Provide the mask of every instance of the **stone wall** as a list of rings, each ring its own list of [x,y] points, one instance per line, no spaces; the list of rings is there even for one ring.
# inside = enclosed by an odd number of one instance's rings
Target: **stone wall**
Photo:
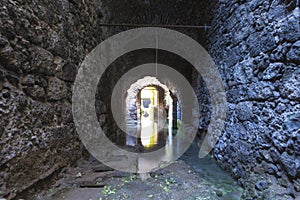
[[[300,78],[300,52],[299,1],[283,1],[249,0],[239,1],[231,0],[229,1],[216,1],[211,4],[212,28],[209,33],[207,49],[215,61],[223,78],[227,93],[227,118],[225,128],[221,137],[214,149],[214,154],[220,165],[230,171],[248,191],[249,199],[294,199],[300,191]],[[197,89],[201,91],[201,80]]]
[[[97,25],[102,18],[97,1],[39,0],[22,1],[18,0],[5,0],[0,2],[0,138],[0,149],[1,153],[0,162],[0,196],[12,198],[17,194],[30,188],[40,180],[49,177],[58,170],[77,159],[81,153],[80,144],[76,134],[71,111],[71,87],[76,75],[78,66],[88,52],[100,42],[101,30]]]

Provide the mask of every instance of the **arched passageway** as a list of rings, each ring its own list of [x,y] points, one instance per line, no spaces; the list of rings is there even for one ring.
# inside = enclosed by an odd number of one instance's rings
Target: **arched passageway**
[[[39,193],[43,199],[81,198],[102,199],[108,198],[171,199],[179,195],[183,198],[203,199],[209,196],[213,199],[298,199],[300,193],[299,140],[300,120],[299,62],[300,55],[299,0],[279,0],[275,1],[241,0],[237,1],[199,0],[182,1],[172,0],[150,1],[121,1],[99,0],[88,1],[58,0],[49,1],[43,0],[5,0],[0,2],[0,153],[0,198],[11,199],[31,199]],[[209,52],[219,70],[226,89],[227,105],[226,110],[227,116],[224,129],[216,131],[219,141],[210,153],[222,168],[227,170],[246,191],[242,197],[243,192],[226,173],[218,168],[214,160],[204,159],[199,162],[197,150],[187,153],[184,160],[189,166],[185,165],[179,161],[166,170],[151,173],[153,185],[148,186],[133,176],[126,176],[116,182],[110,180],[110,176],[122,176],[94,160],[79,140],[72,112],[72,90],[78,70],[87,54],[103,41],[113,35],[133,28],[120,26],[103,27],[103,23],[159,24],[190,25],[194,26],[210,25],[204,29],[188,29],[181,27],[176,30],[189,36],[197,41]],[[163,50],[143,49],[123,55],[110,65],[99,82],[95,97],[95,105],[85,101],[84,106],[95,108],[99,123],[111,141],[129,151],[139,151],[139,149],[127,149],[126,128],[114,121],[126,121],[126,106],[130,106],[134,126],[141,125],[146,112],[150,115],[155,102],[148,108],[143,103],[148,100],[141,94],[144,87],[158,92],[158,96],[167,90],[153,80],[144,85],[133,94],[137,101],[132,105],[126,103],[127,91],[133,83],[146,76],[125,81],[119,97],[122,101],[116,106],[112,108],[111,98],[114,88],[123,75],[131,69],[146,63],[160,63],[171,67],[184,76],[193,87],[199,104],[200,118],[184,121],[183,111],[192,112],[195,108],[194,102],[190,102],[188,107],[180,107],[183,103],[182,97],[192,96],[180,90],[176,82],[160,81],[167,87],[173,102],[173,109],[166,105],[161,106],[173,111],[173,115],[167,112],[168,128],[174,129],[176,125],[176,114],[183,124],[196,124],[200,135],[205,136],[212,114],[210,95],[203,77],[184,58]],[[140,191],[149,191],[149,187],[154,188],[152,193],[139,194]],[[89,116],[85,116],[83,123],[89,124]],[[71,187],[71,193],[65,195],[64,190]],[[113,116],[112,109],[117,109],[118,116]],[[117,160],[123,155],[114,152]],[[131,188],[129,192],[122,189],[127,187]],[[135,143],[143,146],[142,140]],[[58,177],[62,178],[53,186]],[[193,168],[191,173],[187,167]]]
[[[175,133],[181,121],[181,113],[180,104],[176,96],[172,93],[168,87],[162,84],[154,77],[144,77],[131,85],[127,91],[126,104],[126,126],[127,130],[126,145],[133,146],[140,144],[144,146],[156,146],[161,141],[163,146],[168,139],[170,141]],[[151,143],[144,145],[147,140]],[[140,140],[136,136],[140,136]],[[153,139],[156,142],[152,142]]]

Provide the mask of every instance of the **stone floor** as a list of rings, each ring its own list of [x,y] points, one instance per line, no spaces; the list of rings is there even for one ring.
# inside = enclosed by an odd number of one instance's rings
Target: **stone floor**
[[[196,199],[235,200],[240,199],[244,191],[227,173],[220,169],[214,159],[209,156],[201,160],[197,156],[197,145],[193,144],[190,148],[179,160],[164,168],[146,175],[141,175],[126,173],[115,171],[109,171],[110,169],[95,161],[90,161],[80,160],[75,168],[67,168],[61,173],[61,177],[48,191],[44,191],[33,198],[37,200],[92,200],[131,199],[135,200],[148,199],[182,199],[189,200]]]

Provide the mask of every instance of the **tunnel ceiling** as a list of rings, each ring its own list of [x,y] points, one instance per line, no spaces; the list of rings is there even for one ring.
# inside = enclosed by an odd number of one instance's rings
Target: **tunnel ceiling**
[[[101,1],[102,12],[104,13],[103,23],[118,23],[141,24],[170,24],[193,25],[209,25],[210,21],[209,8],[208,10],[209,1],[205,0],[195,1],[171,0],[141,1],[129,0],[120,2],[114,1],[107,1]],[[180,28],[175,30],[182,32],[199,41],[202,45],[205,44],[205,31],[201,29],[196,30],[190,29],[184,29]],[[113,34],[129,29],[124,27],[109,27],[107,31]]]

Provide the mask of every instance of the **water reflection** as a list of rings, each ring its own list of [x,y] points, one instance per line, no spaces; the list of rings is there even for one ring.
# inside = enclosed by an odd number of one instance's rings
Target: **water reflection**
[[[175,99],[173,94],[172,97],[169,91],[160,90],[156,87],[149,86],[142,89],[137,96],[137,102],[136,106],[132,106],[129,108],[136,108],[136,118],[130,117],[135,115],[130,111],[126,118],[127,132],[126,145],[128,146],[135,147],[132,150],[137,153],[143,153],[152,152],[157,150],[161,151],[156,157],[145,155],[137,159],[138,171],[149,171],[158,168],[157,160],[163,160],[165,163],[174,159],[182,149],[183,143],[186,142],[178,131],[177,121],[181,121],[177,118],[178,112],[181,112],[178,101],[179,100]],[[127,109],[131,111],[135,109]],[[178,139],[174,139],[176,135]]]
[[[173,121],[174,109],[173,104],[174,102],[171,96],[169,91],[160,90],[154,86],[149,86],[143,88],[139,93],[137,99],[137,104],[138,105],[134,106],[137,113],[136,119],[131,117],[133,115],[131,111],[127,116],[126,122],[127,126],[127,131],[126,146],[132,146],[141,145],[144,149],[148,150],[152,149],[156,149],[163,146],[167,143],[172,143],[173,127],[174,122]]]
[[[141,142],[144,148],[149,149],[155,149],[163,146],[167,143],[172,141],[172,131],[173,125],[172,127],[173,113],[173,101],[169,93],[164,93],[162,98],[158,90],[154,87],[146,87],[140,91],[140,97],[140,132]]]

